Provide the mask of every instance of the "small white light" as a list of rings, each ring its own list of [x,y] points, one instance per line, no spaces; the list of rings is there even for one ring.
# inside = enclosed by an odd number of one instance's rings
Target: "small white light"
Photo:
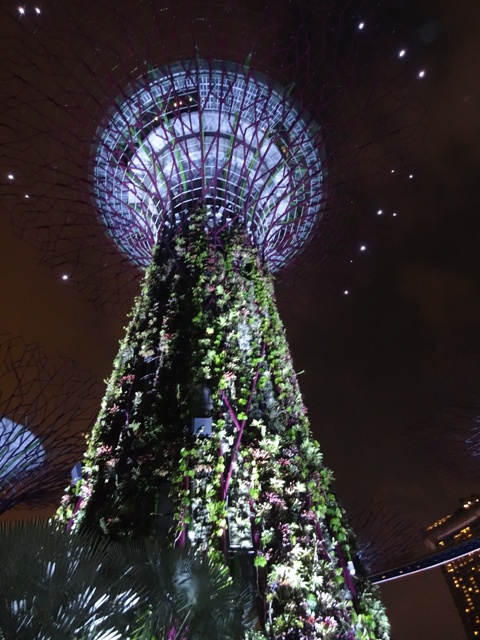
[[[421,78],[425,77],[425,72],[426,71],[422,70],[418,73],[418,77]]]
[[[18,7],[18,10],[21,15],[24,15],[25,13],[25,8],[23,7]]]
[[[366,250],[366,246],[365,245],[361,245],[360,247],[360,251],[364,251]]]
[[[360,22],[358,25],[358,29],[361,30],[364,28],[365,24],[364,22]]]
[[[35,11],[38,15],[39,13],[40,15],[41,11],[39,7],[35,7]]]
[[[406,51],[407,50],[403,49],[401,50],[400,50],[398,55],[399,55],[400,58],[404,57],[406,53]]]
[[[8,174],[7,177],[10,180],[14,180],[14,175],[12,174]]]
[[[411,179],[413,179],[414,175],[413,174],[409,174],[408,178]]]
[[[381,209],[377,211],[377,215],[382,215],[383,213],[383,209],[382,211]]]
[[[396,217],[397,215],[397,214],[395,211],[392,215],[394,216],[392,217]]]
[[[69,276],[67,274],[63,274],[65,275],[62,275],[62,280],[68,280]]]
[[[346,289],[344,292],[344,295],[348,295],[349,293],[348,289],[347,291]]]
[[[25,194],[24,198],[25,197],[27,200],[30,196],[27,194]]]
[[[395,171],[394,169],[391,169],[391,172],[392,174],[396,172]]]

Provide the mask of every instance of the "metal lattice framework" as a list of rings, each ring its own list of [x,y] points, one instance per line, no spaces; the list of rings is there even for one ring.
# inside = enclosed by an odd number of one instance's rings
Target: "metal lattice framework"
[[[36,343],[27,344],[20,338],[5,338],[0,347],[0,514],[20,505],[33,509],[51,505],[60,497],[62,488],[69,479],[70,469],[82,450],[84,439],[78,431],[87,431],[91,425],[96,397],[96,381],[81,373],[73,363],[65,358],[45,354]]]
[[[245,2],[145,1],[140,10],[134,3],[99,0],[87,11],[80,0],[58,1],[53,8],[2,7],[0,26],[2,57],[0,72],[3,90],[0,126],[5,155],[0,162],[5,187],[3,203],[19,233],[37,248],[43,261],[58,275],[67,270],[78,289],[99,305],[128,305],[138,273],[106,237],[98,220],[99,203],[110,230],[137,264],[144,265],[159,234],[173,228],[186,210],[200,200],[212,207],[214,224],[240,219],[248,228],[251,239],[273,271],[300,259],[301,248],[321,256],[344,241],[353,201],[352,185],[360,174],[371,176],[385,167],[377,162],[399,144],[399,135],[393,136],[389,151],[385,142],[393,131],[409,136],[402,84],[387,68],[371,73],[383,53],[382,31],[370,20],[369,43],[375,38],[376,54],[358,30],[359,19],[372,15],[368,2],[333,0],[314,6],[301,0],[264,4]],[[175,96],[188,102],[175,107]]]
[[[201,206],[209,209],[208,225],[213,229],[223,229],[236,221],[245,226],[253,243],[273,270],[283,265],[307,240],[318,217],[322,198],[322,178],[325,171],[317,143],[318,134],[308,115],[302,113],[291,104],[282,88],[273,85],[263,76],[233,64],[198,60],[173,65],[163,71],[149,73],[143,87],[134,91],[100,131],[95,170],[95,188],[99,206],[108,228],[122,249],[138,264],[145,266],[150,262],[152,248],[161,237],[171,237],[192,211]]]
[[[350,518],[354,531],[358,532],[359,555],[364,566],[369,574],[377,573],[387,567],[397,566],[408,561],[412,558],[416,558],[424,554],[423,541],[419,528],[413,517],[407,517],[384,502],[371,501],[360,512],[350,512]]]

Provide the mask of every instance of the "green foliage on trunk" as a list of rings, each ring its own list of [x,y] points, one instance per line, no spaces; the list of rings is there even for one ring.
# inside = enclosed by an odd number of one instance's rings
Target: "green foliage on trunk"
[[[283,327],[276,308],[272,280],[243,232],[230,229],[219,235],[208,230],[200,211],[171,247],[158,247],[132,314],[87,452],[83,478],[64,499],[61,511],[65,522],[73,517],[74,527],[99,530],[114,538],[158,536],[169,527],[170,544],[180,546],[187,544],[221,559],[240,554],[251,559],[256,579],[258,609],[263,628],[260,637],[291,640],[343,638],[388,639],[388,623],[367,582],[350,574],[355,555],[353,538],[331,487],[331,472],[323,466],[319,444],[312,438]],[[212,419],[212,434],[192,435],[191,424],[194,417]]]

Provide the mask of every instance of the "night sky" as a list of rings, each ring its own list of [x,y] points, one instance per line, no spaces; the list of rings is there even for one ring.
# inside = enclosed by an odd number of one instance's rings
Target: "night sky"
[[[457,508],[459,498],[479,491],[475,460],[462,443],[470,435],[475,443],[475,418],[480,412],[478,385],[480,298],[480,266],[478,262],[480,182],[480,5],[472,0],[413,0],[402,4],[384,2],[381,17],[389,26],[382,33],[382,45],[392,56],[384,62],[390,72],[398,64],[399,80],[393,91],[402,94],[403,110],[392,112],[391,121],[405,133],[375,147],[374,172],[356,165],[352,213],[326,226],[331,248],[319,237],[278,290],[279,308],[286,325],[294,359],[314,430],[323,448],[326,464],[335,471],[337,492],[353,520],[368,509],[382,510],[388,545],[377,541],[377,569],[394,563],[404,545],[409,553],[425,553],[421,546],[412,552],[406,538],[416,540],[422,528]],[[21,128],[24,107],[15,112],[0,83],[1,124],[0,181],[2,188],[0,227],[0,337],[19,334],[28,342],[38,342],[46,353],[58,353],[73,359],[86,377],[96,376],[99,396],[108,375],[135,288],[120,258],[108,255],[104,265],[88,247],[61,258],[42,253],[42,233],[21,206],[25,195],[49,202],[44,173],[21,174],[32,131]],[[388,584],[381,589],[392,621],[392,640],[462,640],[466,638],[438,569]],[[31,79],[32,95],[20,95],[19,104],[49,92],[41,80],[58,60],[45,55],[41,20],[50,21],[48,5],[27,2],[22,16],[13,2],[0,12],[1,52],[12,51],[0,71],[0,80],[11,94],[16,83],[12,68]],[[61,138],[62,125],[53,109],[50,120],[28,123],[44,133],[39,164],[51,157],[54,172],[55,142]],[[87,151],[83,148],[58,171],[79,178]],[[381,516],[360,532],[361,542],[380,533]],[[21,29],[11,30],[12,23],[31,20],[22,60]],[[74,203],[66,216],[66,234],[81,206]],[[69,190],[54,186],[57,204],[69,200]],[[367,115],[367,127],[376,127],[376,114]],[[368,21],[357,37],[369,38]],[[108,280],[115,269],[121,272],[120,280]],[[69,57],[67,42],[57,55]],[[388,93],[380,108],[387,109],[391,99]],[[48,206],[37,205],[40,212],[48,214]],[[92,23],[92,33],[98,34],[98,25]],[[87,272],[86,285],[78,280]],[[67,121],[77,118],[74,110]]]

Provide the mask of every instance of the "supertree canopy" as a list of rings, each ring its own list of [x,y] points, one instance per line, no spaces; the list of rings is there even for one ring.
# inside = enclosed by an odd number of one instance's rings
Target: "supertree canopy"
[[[322,217],[334,210],[336,190],[368,148],[370,124],[358,125],[371,103],[378,107],[378,96],[366,79],[366,66],[352,64],[359,6],[348,2],[323,3],[317,11],[307,2],[265,4],[251,12],[247,2],[150,3],[98,2],[90,16],[81,2],[58,3],[57,19],[24,33],[23,48],[38,73],[15,56],[5,64],[9,115],[8,141],[11,157],[35,185],[36,196],[13,206],[18,224],[36,235],[46,260],[55,267],[85,252],[86,282],[116,250],[99,233],[98,215],[130,263],[147,269],[85,455],[82,478],[69,488],[58,515],[71,530],[92,530],[114,538],[161,538],[172,546],[190,546],[234,565],[252,584],[258,623],[251,637],[279,639],[388,638],[386,614],[360,571],[353,538],[332,488],[332,480],[310,428],[274,295],[272,274],[289,265],[322,226]],[[12,132],[12,122],[25,124],[21,137]],[[377,122],[373,139],[384,127]]]
[[[318,216],[322,195],[322,161],[317,129],[308,115],[295,108],[282,88],[274,85],[261,75],[238,65],[220,61],[196,60],[175,64],[162,71],[150,71],[140,87],[121,104],[100,133],[100,141],[94,174],[97,199],[105,221],[114,238],[134,262],[144,265],[150,261],[152,249],[160,238],[171,240],[196,208],[203,207],[207,213],[205,223],[216,235],[232,225],[241,225],[271,270],[283,265],[306,241]]]

